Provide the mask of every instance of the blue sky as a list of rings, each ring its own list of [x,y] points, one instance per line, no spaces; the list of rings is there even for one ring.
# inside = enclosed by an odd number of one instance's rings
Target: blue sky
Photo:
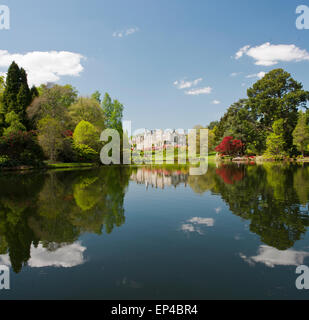
[[[298,30],[295,24],[297,16],[295,12],[298,5],[309,5],[309,1],[277,0],[266,1],[236,0],[157,0],[55,0],[51,1],[33,0],[0,0],[0,4],[9,5],[11,12],[11,29],[0,31],[0,50],[7,50],[5,54],[0,55],[0,71],[5,71],[7,62],[16,53],[26,69],[30,66],[40,69],[41,58],[40,54],[53,51],[60,52],[64,51],[84,56],[56,56],[65,71],[51,70],[61,84],[70,83],[77,88],[82,95],[88,95],[97,90],[108,93],[122,102],[125,107],[125,120],[133,120],[133,128],[181,128],[188,129],[197,124],[205,125],[220,118],[230,104],[246,96],[246,89],[256,81],[257,77],[246,78],[279,67],[291,72],[293,77],[304,84],[305,89],[309,89],[309,30]],[[239,59],[235,59],[235,55],[243,46],[248,46]],[[22,57],[34,51],[39,52],[35,57]],[[44,76],[37,74],[31,78],[39,77],[39,81],[44,81]],[[277,55],[286,57],[278,60]],[[269,58],[269,54],[276,55]],[[265,54],[268,59],[265,63]]]

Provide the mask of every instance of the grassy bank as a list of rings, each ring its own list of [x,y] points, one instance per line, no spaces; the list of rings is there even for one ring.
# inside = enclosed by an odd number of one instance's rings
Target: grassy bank
[[[99,166],[95,163],[44,163],[43,165],[39,166],[31,166],[25,165],[13,167],[0,167],[0,171],[23,171],[51,169],[65,169],[84,168],[95,167]]]
[[[98,165],[95,163],[47,163],[46,166],[46,168],[50,169],[54,169],[71,168],[77,168],[90,167],[94,167]]]

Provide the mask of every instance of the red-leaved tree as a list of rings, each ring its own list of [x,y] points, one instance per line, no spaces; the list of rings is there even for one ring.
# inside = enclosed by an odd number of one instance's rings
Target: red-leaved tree
[[[233,136],[228,136],[223,139],[219,146],[217,146],[215,150],[222,155],[235,156],[239,156],[242,152],[244,144],[243,144],[241,140],[237,140],[232,137]]]

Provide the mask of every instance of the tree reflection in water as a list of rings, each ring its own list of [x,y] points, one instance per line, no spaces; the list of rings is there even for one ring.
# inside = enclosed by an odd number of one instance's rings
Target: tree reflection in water
[[[250,231],[260,236],[261,241],[266,244],[280,250],[285,250],[294,246],[295,242],[300,239],[306,232],[309,225],[308,203],[309,201],[309,166],[301,166],[288,164],[268,163],[261,165],[248,165],[224,164],[218,167],[210,166],[206,175],[200,176],[190,176],[184,170],[181,172],[187,176],[182,178],[185,182],[178,179],[177,184],[188,183],[192,190],[201,195],[207,192],[221,196],[222,200],[228,205],[231,212],[250,222]],[[156,173],[152,170],[150,175],[141,172],[147,169],[142,168],[130,178],[146,184],[159,180],[164,181],[160,176],[164,175],[166,181],[168,177],[172,178],[178,171],[173,170]]]
[[[305,234],[309,225],[308,203],[309,197],[309,166],[267,163],[262,165],[224,165],[217,167],[210,165],[207,175],[199,176],[189,176],[189,168],[179,167],[171,169],[165,168],[132,168],[111,167],[94,170],[86,170],[20,174],[4,174],[0,176],[0,255],[8,255],[13,269],[17,274],[31,257],[31,249],[36,248],[39,253],[44,249],[51,253],[65,253],[64,247],[70,246],[77,254],[85,249],[75,242],[84,232],[99,234],[112,232],[114,228],[122,226],[125,222],[124,199],[129,180],[155,188],[176,187],[182,185],[189,187],[196,193],[202,195],[207,192],[220,196],[232,213],[250,222],[250,230],[259,236],[263,243],[279,250],[286,250],[293,247],[296,241],[300,240]],[[73,264],[79,261],[78,257]]]
[[[128,168],[113,167],[96,170],[61,172],[36,173],[19,175],[15,174],[7,174],[0,177],[0,255],[8,253],[13,270],[18,273],[30,258],[31,245],[37,248],[39,244],[51,252],[76,241],[82,233],[87,232],[99,234],[105,233],[110,234],[114,227],[119,227],[125,223],[124,206],[124,197],[129,180],[130,172]]]

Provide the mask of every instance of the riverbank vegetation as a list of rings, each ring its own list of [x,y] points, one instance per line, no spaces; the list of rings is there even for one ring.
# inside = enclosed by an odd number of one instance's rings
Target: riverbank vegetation
[[[6,78],[0,77],[0,168],[27,166],[36,167],[44,167],[48,164],[74,163],[99,164],[100,159],[99,154],[103,145],[100,141],[100,133],[106,128],[116,129],[122,135],[122,118],[124,107],[118,100],[113,100],[107,92],[101,100],[101,94],[97,91],[88,97],[78,95],[77,90],[70,85],[45,84],[38,87],[29,87],[25,70],[13,62],[8,70]],[[294,158],[302,159],[309,154],[309,112],[306,107],[309,99],[309,92],[303,89],[302,84],[293,79],[290,74],[282,69],[275,69],[268,73],[247,90],[247,97],[231,105],[221,119],[208,125],[209,133],[209,150],[213,157],[214,152],[218,153],[216,159],[233,158],[253,160],[257,157],[261,160],[280,160]],[[199,140],[200,130],[204,126],[196,126],[197,132],[197,154],[200,149]],[[178,158],[178,151],[173,150],[172,159]],[[167,150],[163,158],[167,158]]]
[[[101,101],[101,94],[97,91],[89,97],[79,96],[77,90],[70,85],[60,85],[50,84],[29,88],[26,71],[13,62],[8,70],[6,78],[0,77],[0,168],[25,166],[38,167],[59,163],[99,163],[99,150],[103,147],[99,140],[101,132],[107,127],[122,131],[122,121],[123,105],[118,101],[111,98],[107,92]]]
[[[242,99],[230,106],[220,121],[213,122],[206,127],[210,130],[210,138],[212,150],[216,150],[221,156],[229,156],[233,157],[246,156],[263,156],[264,159],[281,159],[293,157],[302,157],[308,155],[309,149],[309,112],[307,108],[307,103],[309,99],[309,92],[303,89],[302,84],[293,79],[291,75],[282,69],[275,69],[266,74],[263,78],[255,83],[252,87],[247,90],[247,97]]]

